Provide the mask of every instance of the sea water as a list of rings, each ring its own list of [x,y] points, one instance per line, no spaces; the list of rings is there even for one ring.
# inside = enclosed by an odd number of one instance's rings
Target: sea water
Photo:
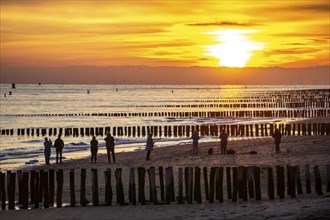
[[[21,166],[26,166],[38,164],[44,164],[43,148],[44,136],[18,136],[16,133],[18,128],[68,128],[75,127],[79,128],[92,127],[145,126],[188,125],[222,124],[260,122],[261,121],[274,122],[277,118],[200,118],[196,117],[188,118],[153,117],[118,117],[96,116],[84,116],[84,114],[101,113],[138,113],[153,112],[218,111],[223,109],[208,107],[189,107],[190,105],[211,104],[218,104],[218,100],[224,98],[248,98],[262,95],[274,91],[279,91],[309,89],[328,89],[328,86],[241,86],[237,85],[231,86],[158,86],[136,85],[92,85],[16,84],[16,89],[12,89],[10,84],[0,84],[0,99],[1,103],[0,114],[0,129],[15,129],[15,134],[11,136],[4,135],[0,136],[0,170],[15,169]],[[65,144],[63,154],[66,160],[85,157],[89,154],[91,137],[71,137],[63,137]],[[146,137],[115,137],[116,152],[140,150],[144,149]],[[169,138],[155,137],[156,147],[160,147],[175,144],[182,144],[192,142],[188,137],[175,137]],[[106,153],[105,147],[104,136],[98,136],[99,146],[99,153]],[[79,116],[40,116],[43,114],[82,114]],[[216,137],[202,137],[201,141],[218,141]],[[53,149],[51,158],[53,163],[55,153]],[[52,142],[56,137],[51,135]]]

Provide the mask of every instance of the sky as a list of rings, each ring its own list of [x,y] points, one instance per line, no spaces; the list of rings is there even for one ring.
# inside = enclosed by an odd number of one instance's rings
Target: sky
[[[237,67],[271,67],[275,66],[299,68],[310,66],[329,65],[329,8],[329,0],[257,1],[216,0],[210,1],[184,1],[174,0],[170,1],[144,0],[127,1],[81,0],[1,0],[1,65],[11,66],[58,67],[80,65],[111,66],[132,65],[159,66],[179,66],[186,67],[191,66],[214,67],[220,66]]]

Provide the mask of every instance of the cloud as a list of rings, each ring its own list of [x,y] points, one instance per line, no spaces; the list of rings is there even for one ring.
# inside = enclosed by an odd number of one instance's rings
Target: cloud
[[[185,24],[188,26],[231,26],[248,27],[258,25],[260,24],[252,23],[242,23],[226,21],[218,21],[216,22],[196,23]]]

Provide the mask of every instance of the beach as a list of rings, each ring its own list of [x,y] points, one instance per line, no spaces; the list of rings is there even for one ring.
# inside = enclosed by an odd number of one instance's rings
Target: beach
[[[154,148],[151,154],[151,161],[145,161],[146,152],[142,150],[131,152],[117,153],[116,158],[116,163],[108,163],[105,155],[98,155],[97,164],[91,164],[89,157],[81,159],[66,161],[62,164],[54,164],[53,160],[50,165],[37,166],[29,169],[43,170],[54,169],[63,169],[64,173],[63,202],[65,207],[40,210],[0,211],[0,219],[19,219],[23,214],[25,219],[89,219],[93,218],[100,219],[225,219],[238,219],[242,218],[251,219],[328,219],[330,212],[328,208],[330,204],[329,192],[325,193],[326,177],[326,165],[330,163],[330,136],[283,136],[280,154],[274,154],[274,146],[272,137],[233,139],[228,143],[228,148],[236,151],[237,155],[220,155],[219,142],[205,143],[199,144],[199,155],[193,157],[191,144]],[[204,182],[201,177],[202,199],[202,204],[177,204],[173,202],[169,205],[153,205],[147,201],[147,205],[140,204],[120,206],[116,203],[114,170],[121,167],[125,199],[128,203],[128,187],[129,169],[133,167],[156,168],[156,187],[159,196],[158,167],[173,167],[175,185],[177,184],[178,168],[191,167],[197,166],[210,168],[214,166],[230,167],[247,166],[259,166],[261,170],[261,188],[262,198],[260,202],[250,198],[247,202],[238,198],[238,202],[233,202],[227,198],[226,184],[224,184],[224,202],[211,204],[205,199],[204,188]],[[100,205],[104,202],[105,193],[103,171],[110,168],[112,172],[112,180],[114,196],[111,206],[93,207],[91,203],[88,207],[81,207],[69,208],[70,198],[69,171],[74,168],[76,177],[75,182],[77,202],[78,207],[79,205],[80,170],[84,168],[87,170],[86,187],[86,198],[92,202],[91,169],[97,169],[99,174],[99,195]],[[293,198],[287,195],[283,200],[275,196],[275,200],[269,200],[267,193],[267,167],[275,168],[276,164],[282,166],[291,165],[299,165],[302,177],[303,194]],[[319,196],[315,193],[313,165],[319,165],[323,187],[323,195]],[[305,165],[310,165],[312,194],[306,194],[304,176]],[[148,176],[146,172],[146,198],[149,199]],[[213,148],[214,154],[209,156],[207,152],[209,148]],[[256,151],[258,154],[250,154],[249,151]]]

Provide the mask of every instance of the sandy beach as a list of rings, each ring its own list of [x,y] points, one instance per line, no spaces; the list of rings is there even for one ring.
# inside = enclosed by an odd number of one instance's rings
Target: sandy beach
[[[274,154],[274,146],[272,137],[258,138],[231,139],[227,147],[236,151],[238,155],[220,155],[219,142],[199,144],[199,155],[192,156],[192,145],[178,145],[159,148],[155,147],[151,154],[151,161],[145,161],[146,151],[141,151],[118,153],[116,159],[117,163],[107,163],[106,155],[99,155],[96,165],[91,163],[90,158],[86,158],[72,161],[66,161],[62,164],[54,164],[36,167],[33,169],[64,169],[63,203],[66,207],[70,202],[69,171],[74,168],[76,177],[75,182],[77,206],[79,206],[80,170],[84,167],[87,171],[86,196],[88,200],[92,202],[91,187],[91,168],[98,169],[99,174],[99,193],[100,205],[104,202],[105,185],[103,173],[109,167],[112,171],[112,181],[114,197],[112,201],[113,205],[109,206],[92,207],[92,203],[86,208],[79,207],[73,208],[51,208],[47,210],[36,210],[0,211],[0,219],[18,219],[23,215],[28,219],[89,219],[93,218],[100,219],[225,219],[238,219],[242,218],[253,219],[328,219],[330,215],[329,207],[330,203],[330,194],[325,192],[326,188],[326,165],[330,163],[330,136],[283,136],[280,154]],[[134,167],[156,168],[156,180],[158,200],[160,191],[159,186],[158,167],[162,166],[164,168],[172,166],[174,170],[174,179],[177,190],[178,168],[191,167],[197,166],[210,168],[214,166],[232,167],[237,166],[251,166],[249,165],[261,166],[261,182],[262,200],[249,199],[246,203],[240,199],[237,203],[227,199],[226,182],[224,177],[224,203],[216,202],[210,205],[205,198],[204,183],[201,176],[202,192],[202,204],[177,204],[173,202],[169,205],[134,205],[119,206],[116,202],[115,181],[114,172],[116,168],[122,168],[122,174],[125,197],[125,202],[128,202],[128,188],[129,168]],[[273,200],[269,200],[267,193],[267,167],[274,167],[278,165],[300,165],[304,194],[291,198],[286,194],[286,198],[281,200],[277,197]],[[317,164],[320,168],[323,187],[323,196],[318,196],[315,192],[313,166]],[[312,188],[312,194],[305,194],[304,168],[306,164],[310,165]],[[149,199],[148,176],[146,173],[146,198]],[[209,148],[214,148],[214,155],[206,154]],[[249,154],[250,151],[256,151],[258,154]],[[137,182],[137,172],[135,177]]]

